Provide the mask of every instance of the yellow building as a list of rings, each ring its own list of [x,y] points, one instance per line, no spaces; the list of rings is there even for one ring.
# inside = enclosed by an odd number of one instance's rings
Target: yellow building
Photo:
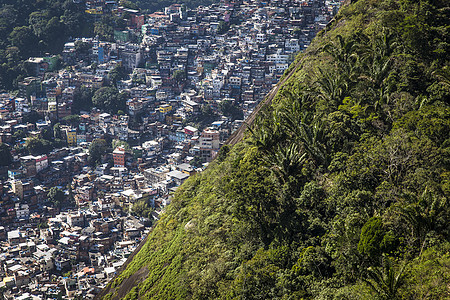
[[[65,128],[66,133],[67,143],[69,146],[75,146],[77,143],[77,136],[76,129],[67,128],[66,130]]]
[[[21,199],[23,199],[23,194],[24,196],[23,190],[23,186],[22,181],[18,180],[14,180],[12,183],[12,189],[14,194]]]
[[[6,287],[10,287],[15,285],[15,281],[14,276],[3,277],[3,282]]]
[[[162,104],[164,105],[161,105],[158,109],[160,113],[165,114],[171,111],[172,110],[172,106],[167,104]]]
[[[98,15],[102,15],[103,13],[102,7],[97,7],[95,8],[87,9],[86,8],[85,13],[89,14]]]

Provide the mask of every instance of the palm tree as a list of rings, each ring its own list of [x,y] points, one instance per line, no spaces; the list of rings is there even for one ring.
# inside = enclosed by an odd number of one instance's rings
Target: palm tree
[[[300,171],[301,167],[306,160],[306,153],[302,153],[299,148],[297,144],[293,143],[285,147],[279,144],[276,151],[265,156],[265,161],[270,168],[273,172],[281,185],[282,185],[288,182],[290,177],[295,175]]]
[[[441,69],[437,70],[432,73],[433,76],[438,79],[440,83],[449,89],[450,89],[450,68],[447,67],[449,66],[445,66]]]
[[[358,80],[357,75],[360,74],[360,70],[362,65],[363,54],[368,52],[368,44],[369,38],[362,33],[358,33],[348,38],[344,38],[340,35],[338,35],[335,41],[326,45],[323,49],[325,52],[329,53],[334,60],[335,64],[335,73],[345,78],[349,91],[357,84]]]
[[[383,57],[390,57],[397,48],[398,46],[399,48],[399,43],[397,42],[397,38],[394,33],[390,32],[390,30],[385,27],[384,27],[381,32],[381,36],[377,36],[374,43],[375,48],[374,46],[373,52],[378,56]]]
[[[281,111],[280,114],[283,118],[283,126],[291,132],[294,141],[299,142],[302,146],[305,152],[318,164],[327,164],[328,160],[325,145],[323,144],[324,138],[324,125],[321,121],[312,119],[312,114],[308,110],[301,113],[291,113],[288,111]]]
[[[360,47],[360,60],[361,70],[364,75],[360,76],[359,78],[366,82],[367,89],[369,90],[369,99],[374,100],[370,104],[375,112],[382,112],[381,108],[385,105],[388,104],[390,99],[389,94],[390,94],[386,86],[386,80],[391,70],[393,60],[392,55],[398,46],[397,37],[387,29],[383,28],[381,34],[375,37],[374,41],[368,45],[373,47]]]
[[[250,143],[257,147],[258,150],[264,153],[268,152],[279,143],[282,139],[283,134],[280,128],[280,124],[275,118],[271,113],[267,118],[261,118],[262,121],[257,124],[253,127],[247,127],[251,135]]]
[[[335,72],[328,70],[324,70],[319,68],[318,74],[315,76],[318,78],[315,82],[316,90],[316,94],[318,98],[324,100],[328,105],[336,108],[341,102],[344,97],[348,95],[349,89],[349,76],[341,72]]]
[[[323,47],[323,50],[332,56],[336,63],[341,67],[351,67],[358,58],[357,51],[359,47],[358,40],[353,37],[346,39],[344,39],[341,35],[337,35],[336,40],[332,43],[328,44]]]
[[[413,203],[405,205],[403,203],[399,203],[394,209],[399,214],[401,218],[405,220],[410,227],[412,237],[417,240],[421,248],[419,255],[420,256],[425,246],[427,235],[432,231],[437,231],[442,232],[439,228],[443,229],[447,227],[449,221],[449,213],[447,209],[447,199],[444,197],[440,197],[435,194],[433,194],[426,188],[420,197],[413,200]]]
[[[372,267],[368,268],[367,273],[368,278],[364,280],[376,293],[380,299],[387,300],[392,300],[399,299],[398,293],[399,289],[403,283],[404,276],[403,272],[406,266],[404,263],[397,272],[392,261],[387,257],[383,257],[382,266],[380,267]]]

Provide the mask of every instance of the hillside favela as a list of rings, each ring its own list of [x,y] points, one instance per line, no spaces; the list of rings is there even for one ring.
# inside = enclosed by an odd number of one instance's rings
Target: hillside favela
[[[382,299],[450,299],[450,2],[443,0],[110,0],[0,0],[0,300],[68,299],[125,300],[144,299]]]

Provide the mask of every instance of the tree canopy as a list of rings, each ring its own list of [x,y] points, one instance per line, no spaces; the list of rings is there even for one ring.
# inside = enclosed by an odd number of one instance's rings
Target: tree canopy
[[[226,100],[222,100],[219,104],[219,109],[222,114],[228,117],[233,121],[239,119],[237,120],[242,120],[243,118],[243,113],[241,108],[237,105],[233,103],[233,101]]]
[[[61,207],[61,206],[65,199],[65,196],[63,191],[57,187],[51,187],[47,195],[48,196],[48,200],[56,207]]]
[[[73,126],[78,126],[80,122],[80,116],[78,115],[70,115],[65,117],[64,116],[63,121],[67,124]]]
[[[108,73],[109,79],[114,86],[116,86],[118,81],[126,78],[127,73],[126,72],[123,66],[119,65],[117,65]]]
[[[148,218],[152,218],[151,214],[153,210],[152,206],[150,205],[148,197],[144,197],[144,198],[137,200],[133,205],[131,209],[131,213],[136,216]]]
[[[108,149],[107,142],[103,139],[96,139],[90,144],[89,149],[89,153],[88,160],[90,164],[94,166],[100,163],[101,163],[102,157],[106,154]]]
[[[112,141],[112,149],[114,149],[118,147],[121,147],[128,151],[131,151],[131,148],[129,144],[125,141],[120,140],[116,139],[115,139],[113,140]]]
[[[75,112],[79,112],[81,110],[89,110],[92,106],[93,105],[92,101],[93,93],[92,89],[85,87],[81,86],[83,87],[77,88],[74,91],[73,99],[72,108]]]
[[[92,102],[94,106],[101,109],[111,113],[116,113],[120,110],[126,110],[126,101],[128,97],[128,93],[124,92],[119,93],[117,89],[112,87],[102,87],[96,91],[92,99]]]
[[[50,152],[53,148],[52,142],[49,141],[45,139],[36,137],[32,137],[34,138],[28,138],[25,145],[30,154],[34,155],[45,154]]]
[[[7,144],[1,143],[0,144],[0,165],[3,166],[7,166],[11,164],[12,160],[10,149]]]

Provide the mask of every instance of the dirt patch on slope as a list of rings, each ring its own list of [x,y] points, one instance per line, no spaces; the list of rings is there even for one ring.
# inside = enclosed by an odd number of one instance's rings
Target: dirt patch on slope
[[[123,299],[134,286],[136,286],[146,278],[147,278],[149,271],[146,265],[136,272],[126,279],[120,284],[119,289],[116,289],[117,293],[112,299]]]

